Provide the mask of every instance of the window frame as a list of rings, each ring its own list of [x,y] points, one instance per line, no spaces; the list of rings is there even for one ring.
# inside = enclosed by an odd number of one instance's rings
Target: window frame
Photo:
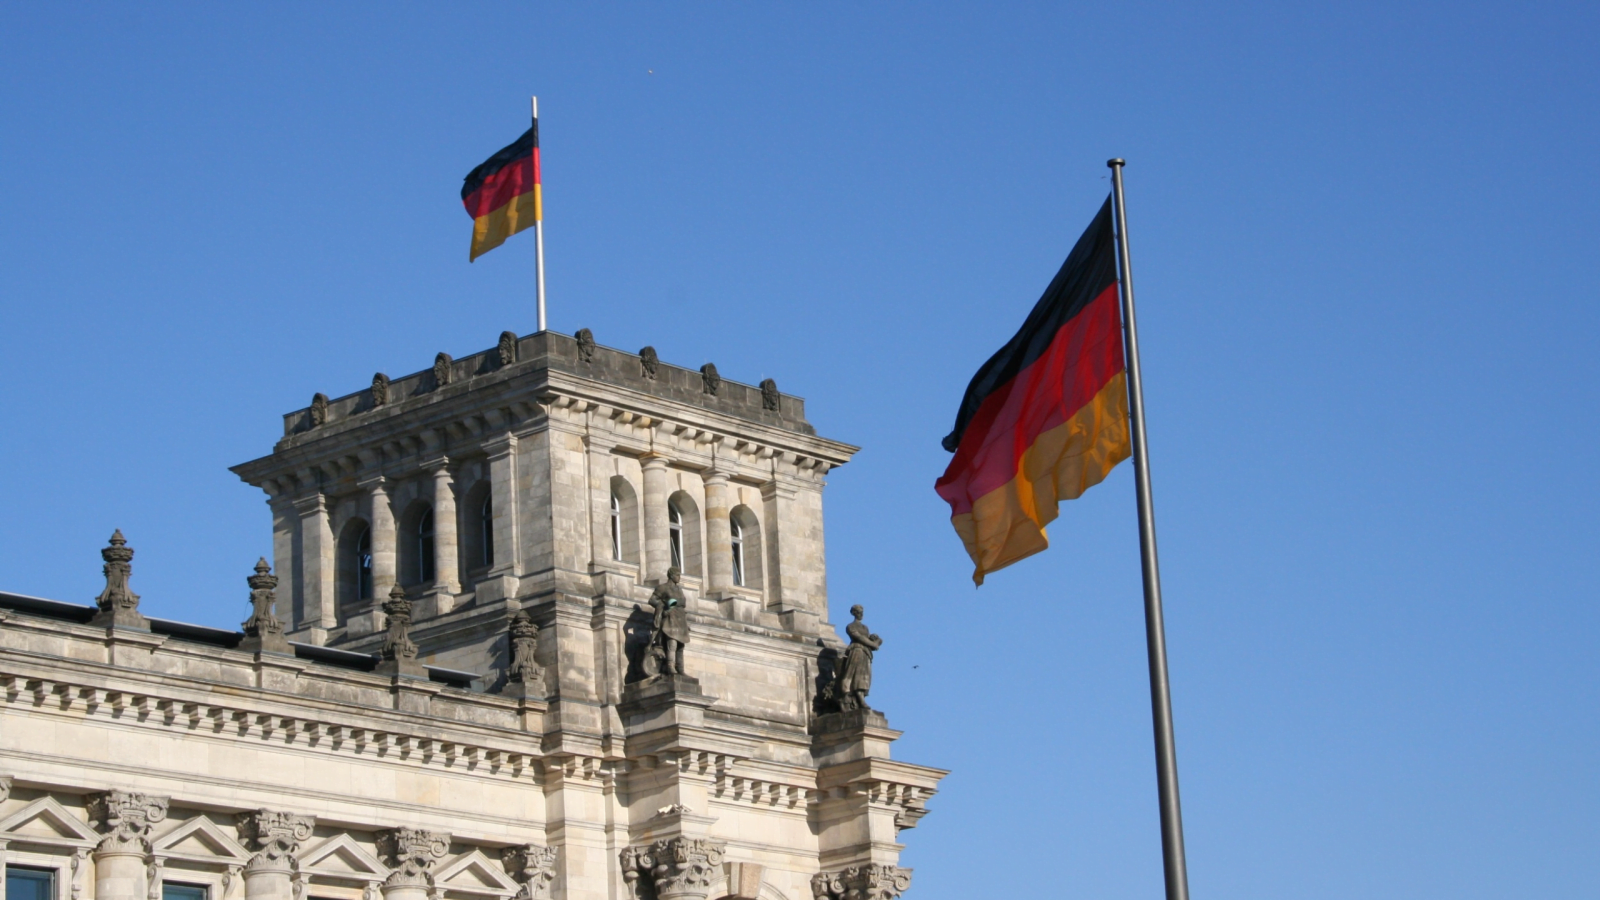
[[[744,587],[746,574],[745,558],[744,531],[743,527],[736,518],[729,516],[730,529],[732,565],[731,569],[733,586]]]

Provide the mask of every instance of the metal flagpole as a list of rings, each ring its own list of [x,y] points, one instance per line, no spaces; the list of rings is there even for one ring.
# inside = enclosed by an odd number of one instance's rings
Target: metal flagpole
[[[535,226],[535,259],[537,294],[537,329],[540,333],[546,330],[546,307],[544,266],[542,207],[542,183],[539,188],[540,196],[541,215]],[[536,123],[538,117],[538,99],[534,95],[531,99],[532,116]]]
[[[1139,354],[1122,177],[1125,160],[1116,157],[1107,162],[1112,171],[1118,266],[1131,420],[1131,446],[1134,464],[1144,595],[1148,660],[1156,756],[1166,898],[1170,900],[1189,900],[1175,745],[1168,674],[1157,549],[1147,447]]]

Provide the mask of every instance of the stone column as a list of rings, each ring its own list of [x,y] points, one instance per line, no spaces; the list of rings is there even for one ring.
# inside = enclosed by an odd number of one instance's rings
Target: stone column
[[[706,594],[711,597],[732,587],[732,545],[731,541],[728,475],[723,472],[713,471],[704,477],[705,496],[706,558]]]
[[[667,570],[670,565],[670,555],[667,504],[667,459],[663,456],[652,454],[642,458],[643,480],[642,514],[644,518],[645,542],[644,552],[645,580],[647,585],[665,579]]]
[[[380,475],[360,481],[358,485],[367,491],[365,515],[369,524],[372,556],[372,587],[371,608],[376,609],[396,583],[396,561],[397,543],[393,510],[387,492],[387,479]]]
[[[433,477],[432,496],[434,524],[435,587],[438,592],[454,595],[460,592],[458,557],[457,515],[455,497],[452,485],[452,475],[448,467],[448,458],[441,458],[428,464]],[[446,603],[439,603],[439,612],[447,612]]]
[[[722,843],[704,839],[677,837],[646,845],[627,848],[620,853],[623,876],[633,898],[653,896],[658,900],[707,900],[712,879],[721,863],[724,850]],[[642,890],[641,880],[648,882],[653,891]]]
[[[94,826],[105,836],[93,852],[95,867],[95,900],[149,900],[149,865],[152,860],[152,850],[149,838],[152,826],[166,819],[169,798],[119,791],[109,791],[88,797],[88,811]]]
[[[378,833],[378,844],[384,859],[394,868],[381,887],[384,900],[428,900],[433,887],[432,867],[446,855],[450,841],[449,835],[406,828],[401,828]]]
[[[326,632],[337,625],[334,594],[334,541],[325,500],[320,492],[295,500],[295,507],[300,519],[301,594],[304,619],[298,624],[301,630],[310,631],[311,643],[322,644],[326,639]]]
[[[310,837],[314,824],[314,818],[263,809],[240,815],[238,822],[238,833],[249,849],[257,851],[244,869],[246,900],[295,900],[294,876],[298,867],[295,857],[301,842]]]

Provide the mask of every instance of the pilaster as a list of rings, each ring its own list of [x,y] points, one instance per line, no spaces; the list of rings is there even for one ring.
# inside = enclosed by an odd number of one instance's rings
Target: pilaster
[[[518,589],[518,575],[521,571],[521,551],[517,453],[519,441],[516,435],[506,432],[486,440],[483,445],[487,455],[493,516],[494,565],[476,587],[477,597],[480,603],[515,597]]]
[[[304,618],[297,623],[297,631],[315,645],[326,643],[327,633],[338,624],[334,607],[334,542],[325,498],[319,491],[295,500],[294,505],[299,518],[302,606]]]

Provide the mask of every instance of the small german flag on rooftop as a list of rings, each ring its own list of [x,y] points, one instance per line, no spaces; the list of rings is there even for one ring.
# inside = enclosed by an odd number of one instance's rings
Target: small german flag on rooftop
[[[471,261],[500,245],[511,235],[538,224],[542,217],[538,120],[535,115],[531,128],[515,141],[492,156],[466,176],[461,193],[464,206],[475,222],[470,254]]]
[[[962,401],[954,429],[942,442],[955,455],[935,489],[952,507],[952,522],[975,565],[974,582],[981,585],[986,575],[1048,547],[1044,527],[1058,515],[1058,501],[1077,498],[1130,454],[1128,401],[1111,202],[1108,198],[1016,335],[977,371]]]

